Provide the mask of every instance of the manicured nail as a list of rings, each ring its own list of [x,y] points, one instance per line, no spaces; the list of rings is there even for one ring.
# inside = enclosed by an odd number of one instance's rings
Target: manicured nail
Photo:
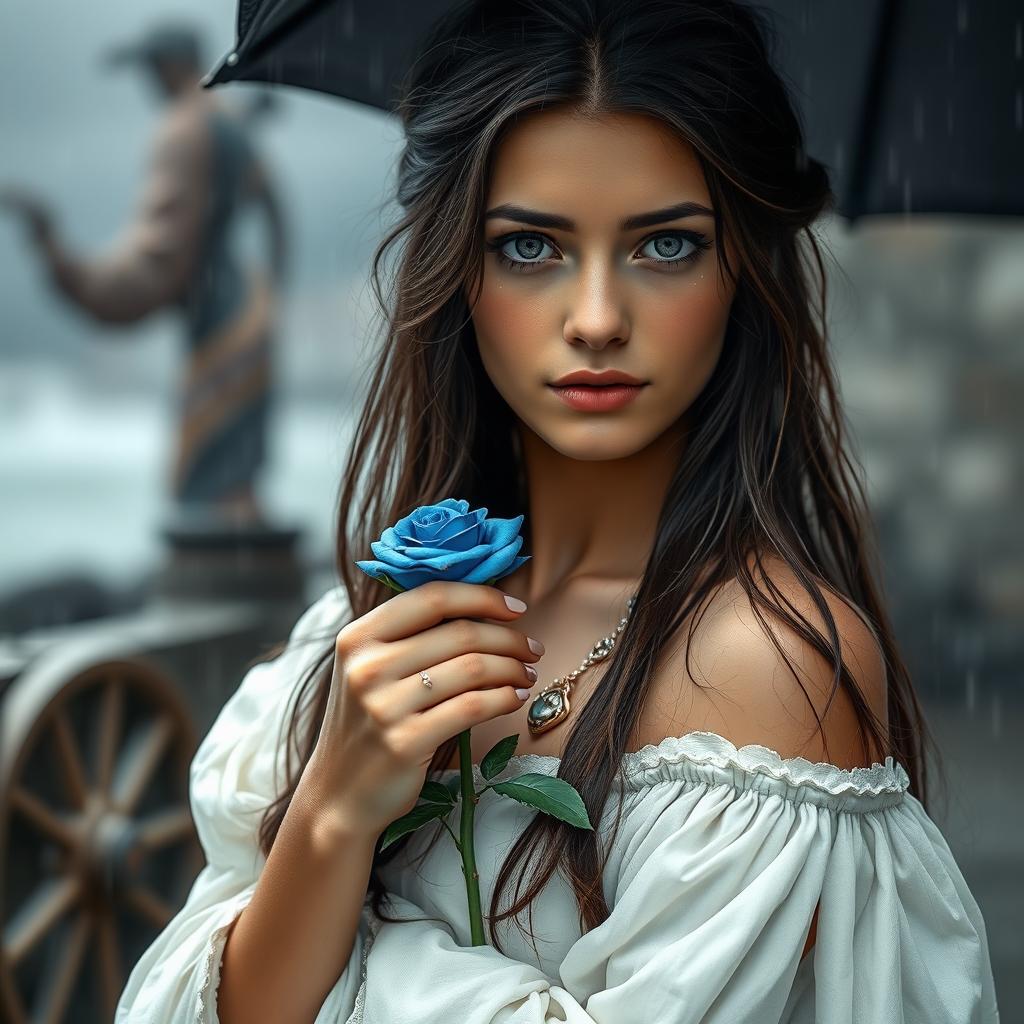
[[[521,701],[525,701],[531,694],[530,689],[524,688],[516,688],[516,695]]]
[[[510,610],[521,612],[526,610],[527,605],[521,600],[506,594],[504,597],[506,603]]]
[[[527,637],[528,645],[533,653],[540,655],[544,653],[545,649],[544,645],[539,641],[533,638]]]
[[[534,682],[538,678],[538,674],[536,670],[530,665],[524,663],[524,668],[528,677]]]

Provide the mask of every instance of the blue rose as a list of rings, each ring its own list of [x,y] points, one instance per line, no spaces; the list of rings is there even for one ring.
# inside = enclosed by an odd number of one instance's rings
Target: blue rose
[[[354,562],[362,571],[399,592],[408,590],[435,579],[492,585],[498,579],[515,571],[531,556],[516,556],[524,540],[519,534],[524,515],[510,519],[486,518],[486,507],[470,511],[467,501],[448,498],[436,504],[421,506],[383,531],[379,540],[370,544],[375,559]]]

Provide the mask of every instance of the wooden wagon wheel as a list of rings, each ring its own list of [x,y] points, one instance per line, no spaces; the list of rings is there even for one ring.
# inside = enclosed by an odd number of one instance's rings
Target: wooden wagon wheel
[[[3,745],[0,749],[0,1017],[11,1024],[111,1022],[130,967],[179,908],[204,861],[188,805],[188,770],[197,742],[189,710],[173,681],[150,664],[136,659],[93,659],[90,664],[33,666],[19,677],[3,700]]]

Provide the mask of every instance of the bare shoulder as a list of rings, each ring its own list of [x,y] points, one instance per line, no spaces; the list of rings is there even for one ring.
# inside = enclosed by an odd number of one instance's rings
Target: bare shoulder
[[[717,732],[738,746],[755,743],[769,747],[784,757],[801,757],[849,768],[881,761],[886,753],[864,744],[852,698],[841,683],[833,692],[833,665],[793,628],[759,605],[755,611],[744,588],[735,580],[719,586],[697,621],[689,647],[689,674],[685,660],[689,623],[682,624],[680,640],[657,667],[640,724],[639,746],[696,729]],[[818,580],[822,595],[836,625],[842,656],[865,702],[887,731],[887,684],[883,654],[871,629],[851,603]],[[829,628],[824,616],[784,561],[762,558],[763,569],[791,614],[805,619],[829,641]],[[754,570],[759,589],[770,596],[762,575]]]

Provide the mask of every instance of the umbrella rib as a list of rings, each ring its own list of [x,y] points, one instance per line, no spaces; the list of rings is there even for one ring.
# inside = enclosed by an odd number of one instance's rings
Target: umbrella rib
[[[854,155],[844,203],[844,213],[852,223],[864,209],[866,180],[878,137],[877,119],[887,75],[889,53],[891,49],[898,13],[905,5],[904,0],[881,0],[876,9],[874,40],[871,49],[867,84],[862,92],[863,102],[858,114]]]

